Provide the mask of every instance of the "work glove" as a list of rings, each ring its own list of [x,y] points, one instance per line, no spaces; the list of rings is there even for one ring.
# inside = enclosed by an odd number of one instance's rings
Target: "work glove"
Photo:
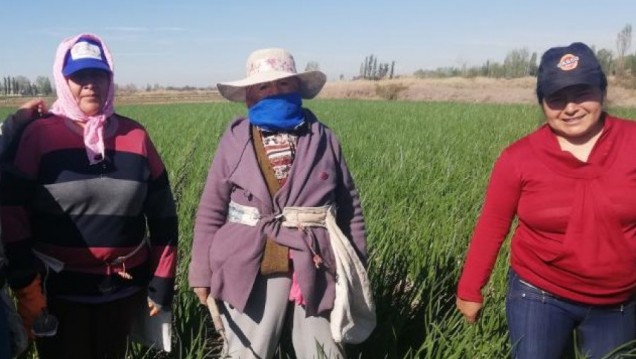
[[[17,311],[22,320],[26,332],[31,340],[35,338],[32,332],[33,321],[46,309],[46,299],[42,289],[41,275],[37,274],[32,282],[23,288],[13,290],[15,296],[17,300]]]

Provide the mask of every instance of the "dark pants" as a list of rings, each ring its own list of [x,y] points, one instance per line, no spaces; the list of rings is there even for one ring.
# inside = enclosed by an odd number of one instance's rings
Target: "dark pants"
[[[52,337],[38,338],[36,344],[40,359],[114,359],[125,358],[128,336],[130,332],[131,322],[134,313],[142,308],[147,311],[146,296],[145,291],[140,291],[131,296],[106,303],[94,304],[80,303],[54,298],[48,298],[48,311],[59,319],[59,327],[56,335]]]
[[[4,300],[0,299],[0,358],[11,358],[11,340],[7,315],[9,308],[6,307]],[[0,290],[4,291],[4,289],[0,286]]]
[[[622,305],[608,306],[587,305],[562,299],[535,287],[523,282],[514,271],[510,270],[506,302],[506,311],[511,340],[513,347],[513,359],[559,359],[573,342],[573,334],[576,330],[579,349],[586,358],[593,359],[602,358],[616,348],[636,338],[636,303],[632,300]]]

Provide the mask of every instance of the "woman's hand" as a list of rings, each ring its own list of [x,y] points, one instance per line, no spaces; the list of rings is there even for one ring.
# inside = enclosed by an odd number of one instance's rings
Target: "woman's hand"
[[[464,317],[468,323],[473,324],[478,320],[481,309],[483,305],[482,303],[467,301],[457,298],[456,303],[457,308],[461,313]]]
[[[208,287],[196,287],[192,289],[198,298],[201,304],[206,305],[207,305],[207,299],[210,293],[210,288]]]
[[[161,311],[161,307],[149,298],[148,297],[148,300],[149,316],[152,316],[151,317],[156,315]]]
[[[48,111],[46,104],[43,99],[34,99],[25,103],[19,107],[14,116],[19,122],[26,121],[39,117]]]

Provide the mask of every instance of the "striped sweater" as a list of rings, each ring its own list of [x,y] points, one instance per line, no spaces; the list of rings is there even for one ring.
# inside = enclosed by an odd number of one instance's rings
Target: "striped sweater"
[[[145,129],[133,120],[116,115],[109,119],[104,131],[106,160],[89,166],[82,135],[82,128],[67,119],[55,116],[35,121],[24,130],[12,160],[3,170],[0,188],[2,197],[1,218],[4,245],[9,262],[9,282],[16,288],[26,284],[35,272],[37,263],[32,250],[54,258],[64,263],[64,269],[58,273],[49,270],[46,286],[49,295],[58,296],[116,297],[134,287],[147,287],[150,299],[162,306],[170,306],[173,297],[177,252],[178,227],[175,206],[166,171]],[[147,236],[150,243],[121,263],[114,263],[116,258],[131,255]],[[130,274],[132,278],[126,279],[117,272]]]

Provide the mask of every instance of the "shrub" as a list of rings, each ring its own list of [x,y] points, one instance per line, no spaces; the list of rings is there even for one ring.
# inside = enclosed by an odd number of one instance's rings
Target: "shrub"
[[[397,84],[375,85],[375,91],[376,95],[383,99],[392,101],[397,100],[400,93],[408,89],[408,87],[400,83]]]

